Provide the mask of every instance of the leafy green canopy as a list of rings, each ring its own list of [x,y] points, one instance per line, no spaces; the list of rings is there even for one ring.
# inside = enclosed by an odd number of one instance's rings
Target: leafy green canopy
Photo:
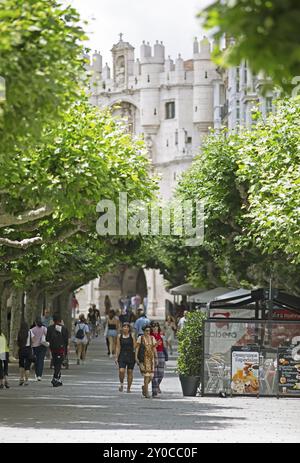
[[[75,9],[69,7],[63,8],[56,0],[1,0],[0,5],[0,75],[5,81],[5,99],[1,106],[3,111],[0,115],[0,154],[12,154],[13,148],[15,144],[30,146],[39,135],[43,126],[57,120],[61,114],[80,94],[84,68],[83,47],[82,42],[85,36],[79,24],[79,16]]]
[[[177,193],[181,199],[205,200],[205,230],[203,247],[186,248],[181,240],[164,240],[156,245],[158,258],[167,269],[166,273],[175,273],[179,266],[188,280],[200,286],[223,283],[235,286],[242,285],[263,285],[267,283],[271,274],[278,285],[292,291],[300,292],[300,218],[299,214],[300,206],[299,171],[300,161],[300,98],[281,102],[277,107],[276,115],[272,115],[265,121],[259,119],[251,131],[244,130],[239,134],[213,134],[207,138],[201,153],[193,164],[190,170],[185,173],[177,189]]]
[[[149,164],[143,141],[133,141],[123,125],[115,120],[108,111],[102,111],[83,102],[71,107],[60,124],[44,131],[43,138],[44,142],[25,152],[19,152],[14,161],[0,163],[1,176],[2,200],[12,216],[20,217],[25,206],[35,209],[45,204],[48,208],[47,216],[27,224],[14,224],[9,227],[2,227],[0,239],[10,241],[0,252],[3,260],[2,271],[11,271],[23,282],[54,275],[61,261],[60,252],[64,253],[65,246],[70,244],[74,246],[72,253],[82,255],[89,254],[88,248],[94,257],[94,271],[96,276],[101,269],[98,259],[106,260],[109,255],[118,254],[120,259],[124,260],[123,247],[128,249],[128,254],[132,254],[132,242],[136,243],[136,251],[140,247],[137,237],[123,239],[118,237],[99,237],[96,232],[96,223],[99,216],[95,209],[100,199],[111,199],[117,205],[119,192],[127,192],[129,202],[139,199],[149,203],[153,199],[156,186],[155,180],[149,176]],[[35,238],[40,238],[34,249],[26,251],[19,243]],[[18,250],[14,252],[9,248],[11,241]],[[86,267],[86,275],[91,273],[90,267]]]
[[[126,191],[135,198],[149,198],[155,183],[149,177],[148,169],[149,165],[144,145],[142,141],[133,141],[123,126],[113,119],[109,111],[103,111],[90,105],[84,101],[71,107],[64,115],[63,121],[57,125],[44,130],[42,142],[26,152],[20,151],[11,163],[6,161],[0,164],[2,172],[0,188],[7,191],[12,205],[15,203],[18,212],[19,201],[25,200],[33,206],[43,202],[57,208],[56,214],[64,218],[80,218],[90,212],[95,213],[95,208],[98,201],[103,198],[117,199],[119,191]]]
[[[295,84],[291,82],[293,78],[300,75],[300,46],[299,39],[300,17],[300,4],[298,0],[240,0],[226,1],[218,0],[198,15],[204,18],[204,23],[207,29],[214,29],[214,37],[218,42],[224,34],[229,38],[233,38],[235,40],[225,52],[216,47],[215,56],[219,64],[227,66],[238,65],[243,59],[247,60],[251,69],[256,73],[263,70],[271,78],[273,82],[281,87],[286,91],[290,91]]]

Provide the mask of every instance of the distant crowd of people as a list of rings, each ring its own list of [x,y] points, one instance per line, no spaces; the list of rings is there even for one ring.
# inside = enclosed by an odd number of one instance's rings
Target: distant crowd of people
[[[179,317],[175,318],[171,315],[167,316],[162,327],[157,321],[152,321],[147,317],[148,302],[146,297],[142,298],[138,295],[120,298],[118,310],[113,310],[111,300],[107,294],[104,301],[104,312],[103,319],[95,304],[91,304],[86,317],[82,312],[75,321],[72,330],[71,337],[76,353],[77,365],[84,363],[86,358],[88,347],[92,339],[99,336],[102,331],[106,340],[107,350],[107,355],[115,361],[119,369],[119,392],[124,391],[125,376],[127,380],[127,392],[130,393],[133,380],[133,371],[136,363],[144,379],[142,393],[144,397],[150,398],[149,384],[152,383],[152,397],[157,397],[161,392],[160,386],[164,375],[165,363],[168,359],[168,353],[173,354],[176,332],[181,329],[185,321],[186,311]],[[34,323],[31,327],[23,320],[21,324],[17,339],[20,377],[19,386],[28,386],[31,367],[34,363],[35,381],[42,381],[45,357],[49,359],[51,353],[51,366],[54,370],[51,382],[54,387],[62,386],[61,373],[62,365],[68,365],[68,348],[70,335],[59,314],[51,314],[50,310],[46,309],[42,317],[37,317]],[[5,335],[0,329],[0,389],[9,388],[8,375],[9,349]]]

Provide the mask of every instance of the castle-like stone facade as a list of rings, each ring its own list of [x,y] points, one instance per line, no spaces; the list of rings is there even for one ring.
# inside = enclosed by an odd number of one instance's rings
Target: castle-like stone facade
[[[225,71],[218,68],[211,58],[211,45],[208,39],[194,40],[192,58],[185,61],[180,55],[173,61],[170,56],[166,57],[164,43],[157,41],[152,47],[144,41],[140,48],[140,57],[136,59],[134,47],[123,39],[120,33],[120,39],[112,48],[112,70],[107,63],[103,66],[101,53],[95,51],[92,57],[87,55],[87,69],[90,75],[90,100],[92,104],[101,107],[110,107],[113,113],[125,119],[129,129],[135,136],[142,136],[145,140],[155,173],[160,176],[160,194],[162,199],[168,200],[172,196],[180,175],[190,166],[194,156],[200,153],[203,140],[211,128],[218,130],[225,126],[232,130],[242,125],[250,127],[252,122],[251,113],[253,106],[258,103],[264,115],[272,109],[273,92],[263,96],[259,92],[264,81],[263,77],[253,76],[245,63]],[[78,296],[82,303],[93,302],[102,307],[105,294],[109,294],[116,308],[119,296],[137,292],[139,287],[148,294],[149,314],[163,314],[166,298],[171,298],[164,288],[163,278],[158,271],[144,270],[145,282],[142,282],[140,270],[123,269],[116,275],[102,277],[102,286],[95,281],[79,291]]]
[[[154,168],[161,177],[160,187],[162,198],[170,197],[180,175],[190,164],[193,158],[199,151],[203,137],[208,133],[208,128],[214,126],[213,98],[214,80],[219,77],[216,71],[216,67],[211,60],[211,47],[209,42],[205,37],[200,43],[195,39],[192,59],[185,60],[179,55],[174,62],[170,57],[165,57],[165,48],[163,43],[157,41],[152,47],[144,42],[140,48],[140,58],[136,59],[133,46],[122,40],[122,33],[119,42],[111,48],[113,66],[112,71],[106,62],[103,68],[100,52],[94,52],[89,69],[91,73],[91,100],[92,104],[102,107],[108,106],[127,119],[130,130],[136,135],[144,137]],[[119,109],[113,109],[118,103]]]

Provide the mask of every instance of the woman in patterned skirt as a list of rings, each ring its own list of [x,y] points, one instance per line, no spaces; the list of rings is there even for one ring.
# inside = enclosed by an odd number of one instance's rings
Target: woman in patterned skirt
[[[136,350],[136,361],[144,378],[144,384],[142,387],[142,393],[145,398],[150,398],[148,390],[149,383],[152,381],[154,373],[154,369],[157,363],[157,359],[156,342],[154,338],[150,333],[150,328],[147,324],[143,326],[144,335],[140,336],[137,341]],[[144,358],[143,362],[139,362],[138,355],[140,349],[142,344],[144,345]]]

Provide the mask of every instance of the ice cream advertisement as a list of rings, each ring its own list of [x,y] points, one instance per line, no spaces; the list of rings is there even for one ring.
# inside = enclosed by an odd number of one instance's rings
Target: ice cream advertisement
[[[253,348],[246,346],[233,346],[231,353],[231,390],[233,394],[259,394],[259,349],[253,351]]]

